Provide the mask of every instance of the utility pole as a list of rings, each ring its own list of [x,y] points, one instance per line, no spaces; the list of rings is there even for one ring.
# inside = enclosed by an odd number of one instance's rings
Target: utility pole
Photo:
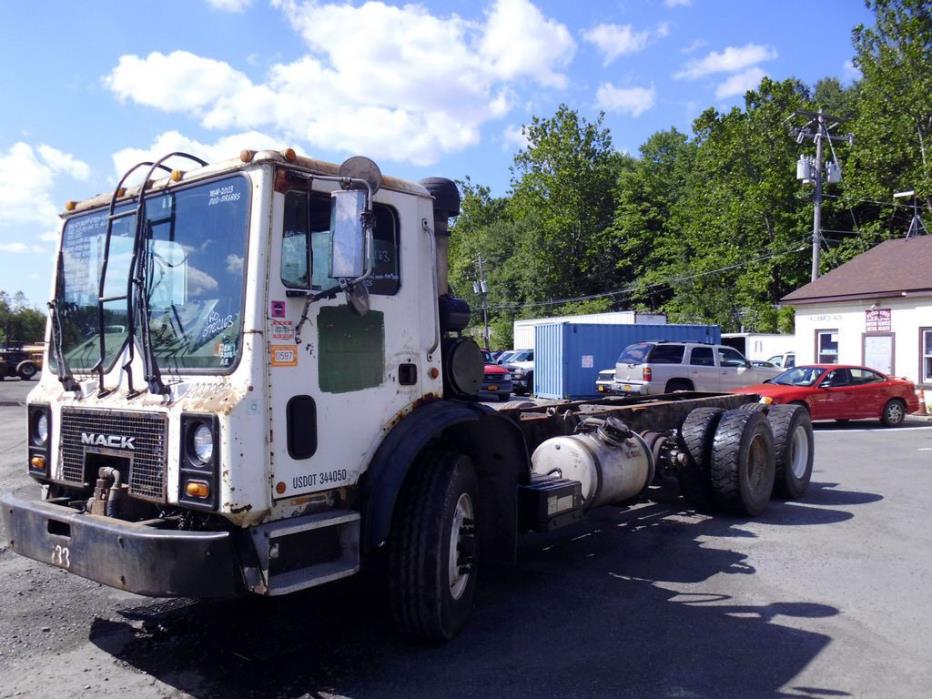
[[[797,179],[803,182],[814,183],[813,202],[812,254],[811,281],[815,281],[819,276],[821,249],[821,218],[823,175],[823,143],[827,141],[832,153],[832,159],[828,164],[828,182],[832,183],[841,181],[841,170],[832,145],[832,141],[846,141],[849,145],[853,143],[853,135],[835,136],[831,134],[831,130],[840,124],[841,120],[827,114],[820,108],[816,113],[803,110],[794,111],[792,117],[804,116],[810,120],[801,128],[794,128],[791,132],[796,138],[797,143],[801,144],[808,138],[812,138],[816,147],[816,154],[814,162],[807,156],[801,156],[797,164]]]
[[[481,254],[476,259],[476,269],[477,271],[476,280],[473,284],[474,293],[480,296],[482,305],[483,323],[483,332],[484,346],[487,351],[490,351],[490,336],[488,320],[488,307],[487,303],[488,287],[484,274],[483,265],[483,260]]]

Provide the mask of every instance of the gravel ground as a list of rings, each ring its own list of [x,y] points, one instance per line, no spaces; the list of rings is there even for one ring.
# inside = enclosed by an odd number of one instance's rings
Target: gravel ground
[[[153,600],[112,590],[11,553],[0,530],[0,697],[99,694],[142,697],[211,696],[423,696],[840,697],[926,697],[932,694],[932,610],[927,599],[932,570],[932,520],[927,503],[932,487],[932,423],[912,419],[906,428],[886,430],[869,423],[818,427],[812,491],[800,503],[775,502],[762,517],[752,520],[696,515],[675,494],[655,493],[657,500],[626,510],[603,509],[579,526],[522,540],[519,568],[510,579],[483,584],[471,625],[451,644],[429,647],[407,645],[394,634],[378,586],[358,579],[282,599],[225,601]],[[26,494],[37,490],[23,473],[24,410],[0,407],[0,488]],[[15,383],[0,384],[0,406]]]

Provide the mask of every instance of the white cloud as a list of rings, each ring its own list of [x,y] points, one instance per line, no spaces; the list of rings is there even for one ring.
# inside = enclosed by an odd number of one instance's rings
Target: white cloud
[[[767,75],[761,68],[754,66],[740,73],[733,75],[716,87],[716,98],[721,99],[732,96],[741,95],[748,91],[754,89],[759,86],[761,79]]]
[[[20,242],[16,242],[12,243],[0,243],[0,252],[17,254],[29,252],[30,249],[28,245]]]
[[[850,58],[843,63],[842,70],[842,76],[844,81],[851,82],[859,80],[863,77],[861,71],[856,67]]]
[[[569,64],[575,52],[575,44],[566,26],[544,16],[539,9],[527,0],[497,0],[488,16],[481,44],[481,53],[484,60],[491,62],[494,73],[501,79],[512,80],[528,77],[546,86],[563,87],[566,83],[566,76],[557,71]]]
[[[224,11],[237,13],[242,12],[252,4],[252,0],[207,0],[208,5],[216,9]]]
[[[206,128],[229,131],[267,130],[291,141],[301,141],[330,150],[366,153],[373,157],[424,164],[433,163],[442,153],[459,151],[478,142],[483,123],[507,115],[515,101],[515,89],[524,82],[558,88],[567,84],[564,72],[576,49],[567,27],[547,17],[527,0],[496,0],[482,22],[468,22],[454,14],[444,18],[430,13],[425,7],[413,4],[395,7],[374,0],[357,6],[344,2],[273,0],[308,46],[308,53],[292,62],[274,64],[260,83],[226,63],[184,51],[123,56],[104,82],[118,98],[196,118]]]
[[[664,0],[664,4],[669,8],[691,6],[693,1],[694,0]]]
[[[0,152],[0,225],[41,224],[50,229],[54,227],[58,210],[50,197],[57,178],[63,174],[76,179],[88,179],[90,172],[89,166],[70,155],[46,145],[41,145],[36,149],[24,142],[17,142],[5,153]]]
[[[655,102],[656,91],[653,85],[648,88],[643,87],[621,88],[616,87],[610,83],[604,83],[599,86],[596,96],[596,102],[599,107],[607,112],[617,112],[626,113],[636,117],[651,108]]]
[[[709,43],[702,39],[696,39],[688,45],[680,49],[680,53],[687,54],[693,53],[698,50],[705,47]]]
[[[508,125],[503,132],[503,144],[506,149],[515,147],[519,149],[526,149],[529,143],[527,136],[523,127],[515,125]]]
[[[42,144],[38,148],[39,153],[45,163],[53,172],[67,174],[76,180],[85,181],[89,179],[91,172],[90,167],[85,163],[76,159],[73,155],[66,153],[47,145]]]
[[[763,61],[771,60],[777,58],[777,52],[771,48],[754,44],[748,44],[742,47],[727,47],[722,52],[713,51],[702,58],[689,61],[673,77],[678,78],[694,79],[720,72],[738,72]]]
[[[49,242],[57,242],[59,237],[58,231],[48,231],[38,235],[38,239],[42,241]]]
[[[244,267],[244,257],[230,253],[226,258],[226,269],[229,274],[242,274]]]
[[[246,132],[224,137],[212,144],[205,144],[185,136],[176,130],[160,134],[148,148],[126,148],[114,153],[113,160],[115,170],[119,177],[137,163],[157,159],[170,152],[184,152],[201,158],[209,163],[234,158],[244,149],[280,149],[289,145],[260,132]],[[177,167],[183,170],[190,169],[196,165],[187,159],[172,158],[167,161],[168,167]],[[139,181],[146,175],[142,170],[138,173]],[[129,184],[138,184],[137,180]]]
[[[603,55],[603,65],[608,65],[620,56],[640,51],[644,49],[655,40],[667,36],[669,32],[669,26],[666,22],[661,24],[654,30],[635,31],[632,25],[623,25],[603,23],[583,32],[583,38],[588,42],[596,46]]]

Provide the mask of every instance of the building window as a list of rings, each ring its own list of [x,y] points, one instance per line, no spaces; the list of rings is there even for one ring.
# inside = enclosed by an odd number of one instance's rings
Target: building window
[[[816,351],[817,363],[824,364],[838,364],[838,329],[830,330],[816,330]]]
[[[920,332],[921,358],[921,364],[920,377],[921,383],[928,384],[932,384],[932,328],[922,328]]]

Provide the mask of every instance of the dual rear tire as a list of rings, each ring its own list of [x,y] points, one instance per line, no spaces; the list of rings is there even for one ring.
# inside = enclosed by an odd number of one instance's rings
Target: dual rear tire
[[[811,422],[807,410],[795,405],[772,406],[766,413],[764,407],[751,404],[735,410],[725,411],[719,408],[697,408],[688,415],[680,430],[680,448],[687,453],[686,463],[677,473],[682,492],[687,501],[701,509],[721,509],[738,515],[757,516],[765,510],[772,495],[788,498],[800,498],[808,488],[813,462],[813,442]]]

